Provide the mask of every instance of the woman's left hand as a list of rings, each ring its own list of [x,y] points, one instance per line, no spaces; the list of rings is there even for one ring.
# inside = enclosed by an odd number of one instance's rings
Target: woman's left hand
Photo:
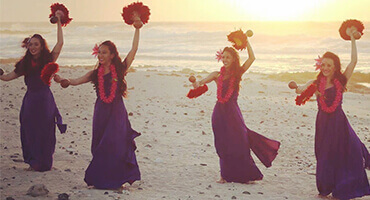
[[[357,40],[361,38],[361,33],[359,32],[358,31],[356,27],[353,26],[346,29],[346,34],[351,37],[353,36],[356,40]]]
[[[63,17],[64,17],[64,13],[60,10],[57,10],[55,13],[55,18],[56,16],[59,20],[60,22]]]

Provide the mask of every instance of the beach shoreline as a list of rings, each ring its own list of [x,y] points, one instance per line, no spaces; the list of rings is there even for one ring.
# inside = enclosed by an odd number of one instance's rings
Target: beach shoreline
[[[25,194],[30,186],[43,183],[49,190],[49,195],[37,199],[57,199],[58,194],[66,193],[73,199],[220,199],[318,199],[315,178],[314,134],[317,105],[313,100],[300,107],[295,105],[295,93],[287,87],[286,79],[278,81],[264,74],[250,73],[243,74],[238,102],[247,127],[267,137],[281,142],[281,149],[271,168],[266,169],[258,159],[253,155],[256,163],[264,175],[264,180],[243,184],[234,183],[220,184],[215,183],[219,178],[219,160],[214,148],[211,124],[211,116],[216,100],[216,84],[209,83],[209,91],[196,99],[189,99],[185,96],[191,87],[187,77],[194,73],[204,78],[207,74],[188,70],[177,72],[154,71],[148,70],[142,71],[134,68],[126,77],[128,85],[128,97],[124,100],[132,127],[143,135],[135,139],[138,148],[136,153],[142,178],[121,193],[116,191],[88,189],[83,180],[85,170],[91,159],[90,148],[93,110],[96,97],[93,85],[89,83],[76,87],[62,88],[53,81],[51,88],[57,105],[68,128],[65,134],[56,133],[57,141],[52,170],[44,173],[24,171],[27,166],[22,160],[19,125],[19,112],[26,88],[22,77],[10,82],[0,82],[1,95],[0,100],[1,119],[0,162],[1,177],[0,189],[1,199],[11,196],[15,199],[35,199]],[[350,91],[344,94],[343,108],[353,128],[366,147],[370,147],[369,125],[370,93],[354,93]],[[75,78],[85,74],[94,67],[62,67],[59,74],[63,77]],[[0,62],[1,68],[7,72],[13,71],[14,61],[7,63]],[[370,173],[367,169],[368,178]]]

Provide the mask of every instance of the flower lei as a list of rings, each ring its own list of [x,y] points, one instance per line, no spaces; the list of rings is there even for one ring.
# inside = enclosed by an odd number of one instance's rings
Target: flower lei
[[[330,113],[334,112],[340,103],[340,102],[342,99],[342,86],[340,82],[336,79],[333,80],[336,91],[336,95],[334,100],[331,106],[329,108],[325,102],[325,98],[324,96],[325,92],[325,88],[327,80],[326,78],[321,78],[318,90],[319,90],[320,94],[319,100],[321,108],[324,112]]]
[[[34,69],[38,64],[37,61],[36,61],[32,59],[31,60],[31,65]]]
[[[101,66],[98,70],[98,83],[100,99],[104,102],[107,103],[111,103],[115,97],[115,95],[117,87],[117,75],[116,70],[114,65],[110,65],[110,70],[112,77],[112,82],[110,90],[110,94],[109,97],[106,97],[105,93],[104,84],[104,77],[103,79],[104,73],[104,68],[102,67]]]
[[[236,79],[235,77],[229,78],[231,79],[230,82],[228,89],[224,97],[222,97],[223,85],[223,80],[226,69],[225,67],[222,67],[220,71],[220,76],[218,77],[217,86],[217,96],[218,102],[223,103],[224,103],[228,102],[232,95],[234,91],[234,84]]]

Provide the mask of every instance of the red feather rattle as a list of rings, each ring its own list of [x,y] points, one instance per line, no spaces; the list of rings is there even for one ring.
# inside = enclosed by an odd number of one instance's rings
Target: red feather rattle
[[[50,6],[51,10],[51,14],[49,15],[50,21],[53,24],[57,23],[58,19],[57,19],[56,15],[59,15],[60,17],[61,22],[62,26],[65,26],[71,22],[72,18],[69,18],[69,12],[67,8],[62,4],[56,3],[55,3]]]
[[[141,28],[142,25],[148,22],[150,14],[150,9],[141,2],[135,2],[123,8],[123,11],[122,16],[126,24],[127,23],[129,25],[134,25],[135,28]]]
[[[59,66],[58,64],[54,62],[49,62],[51,63],[46,64],[42,70],[40,76],[42,81],[46,84],[50,86],[51,84],[51,80],[54,75],[59,71]]]
[[[194,89],[190,89],[190,90],[187,95],[187,97],[191,99],[191,98],[195,98],[198,97],[208,91],[208,88],[206,84],[204,84],[204,85]],[[190,82],[194,83],[196,80],[197,79],[193,76],[190,76],[189,79]]]
[[[298,105],[300,106],[305,104],[313,95],[316,92],[317,88],[316,84],[314,83],[313,82],[310,86],[299,95],[298,94],[295,100],[296,101],[296,105]],[[298,87],[295,81],[290,81],[288,85],[290,89],[297,89]]]
[[[227,36],[229,42],[233,43],[233,47],[238,50],[242,50],[246,49],[248,41],[247,42],[247,37],[251,37],[253,36],[253,32],[250,30],[248,30],[245,34],[240,28],[239,30],[232,32]]]
[[[356,40],[360,39],[363,34],[364,26],[362,22],[354,19],[349,19],[351,20],[347,20],[342,23],[340,28],[339,29],[340,36],[345,40],[350,40],[350,36],[351,32],[354,32],[354,37]]]

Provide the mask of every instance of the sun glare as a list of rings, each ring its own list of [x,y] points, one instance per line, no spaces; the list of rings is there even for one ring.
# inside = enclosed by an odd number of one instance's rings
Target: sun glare
[[[310,13],[312,14],[315,8],[317,8],[324,4],[325,0],[320,0],[322,1],[316,0],[256,0],[251,3],[250,1],[240,0],[235,0],[235,5],[244,10],[248,18],[253,18],[254,20],[267,21],[297,21],[302,20]]]

